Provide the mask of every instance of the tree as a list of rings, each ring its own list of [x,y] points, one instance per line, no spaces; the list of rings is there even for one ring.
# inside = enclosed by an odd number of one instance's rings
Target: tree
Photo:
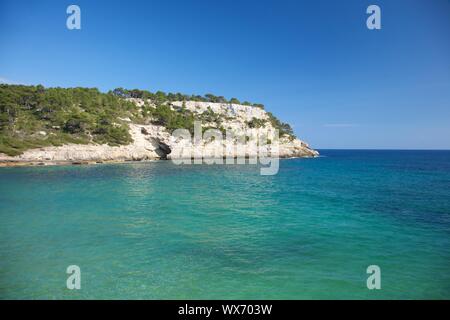
[[[217,102],[217,97],[215,95],[208,93],[209,94],[205,94],[205,99],[206,97],[207,102]]]
[[[64,130],[65,131],[71,134],[82,133],[85,131],[86,127],[86,123],[81,120],[81,119],[77,117],[74,117],[66,121],[63,128]]]
[[[127,92],[129,91],[122,88],[117,88],[113,90],[112,93],[113,94],[119,97],[125,98],[129,98],[130,96],[131,95]]]

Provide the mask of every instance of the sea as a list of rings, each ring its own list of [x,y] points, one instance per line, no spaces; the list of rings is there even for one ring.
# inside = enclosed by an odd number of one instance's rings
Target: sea
[[[177,165],[169,161],[71,166],[51,166],[0,168],[0,299],[450,299],[450,151],[376,150],[320,150],[321,157],[308,159],[281,159],[277,175],[260,175],[260,165]],[[79,289],[73,287],[74,275],[79,283]],[[378,287],[369,286],[375,276]]]

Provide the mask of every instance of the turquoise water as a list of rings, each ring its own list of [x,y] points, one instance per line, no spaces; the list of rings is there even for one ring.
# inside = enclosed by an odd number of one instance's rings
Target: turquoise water
[[[450,298],[450,151],[332,151],[322,150],[322,158],[282,160],[279,173],[274,176],[260,176],[258,167],[247,165],[220,166],[196,165],[177,166],[168,161],[107,165],[13,168],[0,168],[0,298],[25,299],[143,299],[311,299]],[[370,264],[381,267],[381,290],[368,290],[366,269]],[[81,268],[81,290],[68,290],[66,268],[74,264]]]

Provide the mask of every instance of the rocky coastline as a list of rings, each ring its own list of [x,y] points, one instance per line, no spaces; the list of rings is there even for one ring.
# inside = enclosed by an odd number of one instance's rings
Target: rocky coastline
[[[0,167],[35,165],[70,165],[112,163],[135,161],[170,160],[173,155],[172,151],[180,147],[179,139],[175,137],[163,126],[152,124],[137,124],[127,120],[132,141],[129,145],[112,146],[105,144],[67,144],[60,146],[51,146],[40,148],[30,149],[17,156],[10,156],[0,153]],[[254,119],[267,120],[267,111],[253,107],[237,105],[188,101],[181,103],[174,103],[170,106],[175,109],[183,107],[200,114],[207,111],[211,111],[227,119],[221,125],[234,132],[243,132],[247,129],[248,121]],[[257,149],[240,146],[236,141],[231,142],[225,140],[219,141],[211,141],[203,142],[201,146],[203,158],[219,154],[225,150],[231,150],[225,156],[236,157],[252,157],[257,153]],[[281,136],[278,140],[278,158],[307,157],[318,157],[318,152],[309,147],[306,143],[296,138]],[[250,132],[264,130],[269,140],[274,137],[274,129],[268,121],[267,124]],[[199,145],[185,144],[183,147],[188,155],[198,154]],[[135,98],[133,102],[139,106],[143,101]],[[237,148],[230,148],[230,143],[237,144]],[[206,124],[210,126],[215,124]]]

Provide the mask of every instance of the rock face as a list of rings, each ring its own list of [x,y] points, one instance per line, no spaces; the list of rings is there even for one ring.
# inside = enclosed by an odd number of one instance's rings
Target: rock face
[[[172,102],[173,108],[185,108],[196,114],[202,114],[206,112],[211,111],[218,115],[222,118],[221,126],[228,131],[230,131],[233,135],[238,137],[244,133],[251,136],[262,135],[266,137],[268,143],[275,141],[277,136],[275,130],[270,121],[270,117],[266,111],[256,107],[244,105],[225,103],[214,103],[204,102],[189,101],[185,102]],[[280,136],[278,145],[279,149],[279,156],[283,158],[296,157],[316,157],[320,154],[309,147],[307,143],[298,139],[293,139],[288,136]],[[254,146],[248,146],[244,149],[239,147],[239,142],[236,152],[232,155],[236,157],[243,156],[253,156],[257,151]],[[219,151],[223,148],[228,149],[229,145],[225,142],[225,137],[223,142],[214,141],[206,144],[203,148],[210,149],[215,149]],[[258,128],[249,128],[249,122],[256,120],[263,124]],[[207,122],[202,124],[211,127],[216,127],[219,125],[213,122],[209,123]]]
[[[23,162],[70,162],[74,163],[87,162],[120,161],[163,159],[168,159],[179,156],[180,152],[188,157],[200,154],[204,157],[212,157],[222,154],[234,157],[244,157],[256,155],[257,149],[253,146],[245,146],[245,139],[229,141],[225,139],[205,139],[199,144],[177,138],[169,133],[165,127],[151,124],[147,125],[129,123],[130,133],[133,139],[133,143],[122,146],[115,146],[92,144],[83,145],[69,144],[62,146],[31,149],[18,156],[12,157],[0,153],[0,162],[6,163]],[[242,136],[244,133],[251,136],[263,133],[269,144],[276,139],[275,130],[269,120],[269,115],[262,109],[256,107],[241,105],[188,101],[186,102],[171,102],[171,109],[185,108],[197,115],[201,116],[204,112],[213,113],[220,116],[221,121],[220,127],[232,133],[236,137]],[[312,149],[303,141],[282,135],[279,139],[279,157],[318,157],[318,152]],[[263,124],[257,128],[249,129],[248,123],[256,120]],[[204,122],[201,126],[219,128],[218,122]],[[143,105],[143,100],[133,99],[137,106]],[[265,147],[267,151],[274,150],[270,144]]]

